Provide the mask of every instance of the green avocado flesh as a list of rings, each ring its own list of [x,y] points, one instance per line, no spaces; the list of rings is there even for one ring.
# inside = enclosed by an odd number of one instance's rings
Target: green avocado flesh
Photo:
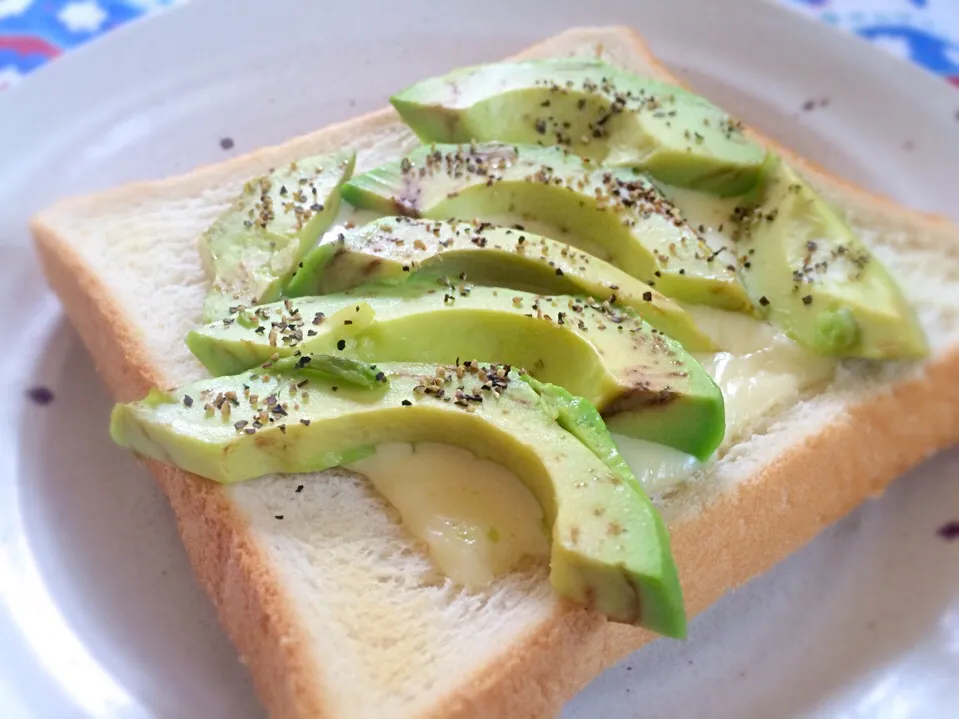
[[[794,170],[777,158],[771,158],[761,187],[737,209],[736,250],[740,258],[740,278],[760,312],[795,340],[820,354],[875,359],[915,358],[925,356],[928,350],[924,333],[896,283],[881,264],[846,223]]]
[[[556,400],[543,401],[531,386],[515,380],[503,366],[378,365],[376,371],[385,375],[381,390],[372,390],[293,370],[265,370],[203,380],[170,394],[154,392],[143,401],[116,406],[110,423],[114,441],[139,453],[222,483],[237,482],[273,473],[317,472],[354,461],[382,442],[440,442],[458,446],[510,468],[537,498],[552,529],[550,579],[556,591],[617,621],[638,625],[675,638],[685,636],[686,620],[681,591],[663,520],[631,474],[623,474],[621,459],[613,468],[591,448],[558,425]],[[605,433],[595,410],[584,420],[598,437]]]
[[[756,184],[766,154],[764,148],[746,138],[737,122],[703,98],[678,87],[630,74],[599,60],[587,58],[566,58],[476,66],[423,81],[390,98],[394,107],[422,141],[450,143],[500,141],[504,142],[562,146],[579,155],[610,166],[639,167],[664,182],[725,195],[740,195]]]
[[[376,366],[343,357],[328,355],[306,355],[302,355],[285,357],[272,361],[270,372],[284,372],[295,371],[305,378],[319,379],[345,383],[367,389],[377,388],[388,381],[384,373],[377,370]]]
[[[562,239],[613,264],[670,297],[690,303],[707,304],[726,309],[744,311],[750,308],[748,298],[734,273],[696,233],[647,177],[628,169],[604,169],[575,156],[563,148],[490,144],[482,145],[437,145],[419,148],[406,157],[353,178],[342,187],[343,198],[354,206],[387,214],[433,219],[497,220],[504,216],[548,223],[570,234]]]
[[[303,255],[332,223],[339,206],[341,184],[352,175],[356,153],[344,151],[336,154],[306,158],[274,170],[269,174],[247,182],[240,197],[203,235],[200,242],[201,255],[212,284],[204,305],[204,320],[211,321],[228,316],[232,307],[268,302],[279,298],[283,287]]]
[[[652,328],[629,311],[587,299],[564,296],[552,297],[462,284],[444,289],[378,296],[343,294],[290,300],[256,309],[257,328],[229,320],[212,323],[190,333],[186,342],[194,354],[214,375],[233,374],[296,352],[337,354],[362,361],[454,363],[458,358],[493,356],[516,367],[523,367],[540,380],[558,385],[596,405],[615,432],[671,446],[705,460],[721,443],[725,429],[722,393],[701,366],[675,341]]]
[[[414,283],[467,281],[472,284],[529,291],[553,295],[582,294],[636,311],[650,325],[680,342],[689,351],[715,351],[714,342],[696,326],[687,312],[653,288],[597,258],[560,243],[527,232],[475,223],[419,220],[392,216],[340,234],[336,241],[317,246],[304,259],[284,292],[288,297],[332,294],[362,286],[408,286]]]

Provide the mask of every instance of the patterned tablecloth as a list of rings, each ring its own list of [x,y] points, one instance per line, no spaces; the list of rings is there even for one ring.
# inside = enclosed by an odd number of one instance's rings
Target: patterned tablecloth
[[[0,0],[0,89],[14,85],[30,72],[74,47],[87,42],[122,24],[187,0]],[[959,86],[959,0],[776,0],[787,6],[867,39],[883,49],[915,62]]]

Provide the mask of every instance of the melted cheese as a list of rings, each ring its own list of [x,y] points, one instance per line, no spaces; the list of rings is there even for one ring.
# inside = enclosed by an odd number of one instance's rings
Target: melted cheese
[[[702,465],[696,458],[673,448],[650,442],[613,433],[611,435],[620,453],[647,494],[652,495],[660,494],[687,479]]]
[[[686,307],[697,323],[724,351],[696,357],[722,390],[726,406],[726,442],[737,441],[748,435],[757,422],[774,410],[796,402],[805,391],[830,381],[837,367],[835,360],[817,355],[805,349],[771,326],[745,315],[704,307]]]
[[[369,477],[375,487],[398,510],[407,529],[426,546],[431,557],[441,572],[458,584],[476,588],[484,586],[497,576],[513,569],[526,557],[546,557],[549,552],[549,541],[544,529],[542,510],[530,491],[506,468],[457,447],[433,443],[392,443],[379,446],[374,454],[348,467]]]

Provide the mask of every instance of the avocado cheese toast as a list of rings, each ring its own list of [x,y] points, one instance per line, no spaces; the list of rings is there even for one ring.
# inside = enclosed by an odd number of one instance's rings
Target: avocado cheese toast
[[[552,711],[604,666],[648,640],[650,635],[562,601],[552,592],[542,564],[520,567],[478,591],[459,591],[444,583],[385,503],[362,478],[338,471],[310,483],[297,512],[278,524],[273,509],[303,478],[270,477],[225,488],[151,461],[177,513],[185,543],[228,631],[249,664],[266,706],[277,716],[353,715],[539,716]],[[727,424],[727,437],[718,457],[691,482],[669,488],[655,499],[668,527],[689,614],[697,614],[727,591],[774,563],[927,454],[954,441],[959,425],[948,318],[953,311],[943,287],[956,267],[947,247],[956,234],[952,227],[868,196],[779,149],[779,153],[859,230],[869,231],[871,245],[898,281],[927,334],[932,360],[823,366],[821,380],[796,386],[758,414]],[[274,165],[351,146],[357,150],[357,174],[403,157],[420,143],[386,111],[151,188],[123,188],[108,194],[109,202],[69,200],[43,213],[33,224],[47,273],[119,401],[139,400],[155,385],[168,390],[205,377],[182,340],[200,321],[207,284],[199,258],[189,279],[171,259],[195,250],[197,238],[234,199],[243,183]],[[526,58],[594,54],[638,75],[672,81],[628,29],[571,31],[528,51]],[[745,333],[714,338],[718,345],[744,357],[777,348],[761,337],[753,352]],[[735,370],[730,357],[710,356],[702,364],[716,375]],[[186,208],[204,191],[204,211]],[[705,327],[711,310],[690,312]],[[845,345],[847,332],[826,332]],[[126,259],[139,251],[153,263]],[[181,218],[178,224],[162,222],[169,213]],[[905,415],[916,421],[911,428],[899,421]]]

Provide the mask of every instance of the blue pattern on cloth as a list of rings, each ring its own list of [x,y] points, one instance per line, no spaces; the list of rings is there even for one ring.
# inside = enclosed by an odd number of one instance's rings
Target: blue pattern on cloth
[[[0,0],[0,88],[17,84],[23,76],[61,54],[132,20],[176,4],[184,0]]]
[[[777,0],[780,4],[868,40],[877,46],[915,63],[959,85],[959,0]],[[17,83],[28,73],[61,54],[130,21],[188,0],[0,0],[0,89]]]
[[[878,47],[917,64],[959,86],[959,0],[781,0],[783,4],[870,41]]]

